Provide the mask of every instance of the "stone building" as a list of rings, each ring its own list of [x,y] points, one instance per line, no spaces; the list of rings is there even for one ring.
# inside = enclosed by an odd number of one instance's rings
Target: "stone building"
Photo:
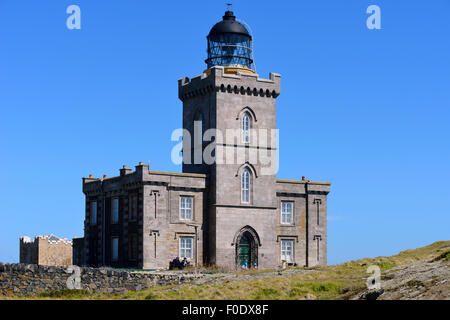
[[[276,177],[278,147],[276,125],[276,100],[280,93],[280,74],[270,73],[269,79],[260,78],[253,67],[252,37],[244,26],[236,20],[232,12],[227,10],[222,20],[213,27],[207,37],[208,47],[207,69],[200,75],[191,79],[183,78],[178,81],[179,97],[183,104],[182,173],[151,171],[148,165],[141,163],[133,170],[124,166],[117,177],[83,178],[83,191],[86,196],[85,231],[85,257],[87,264],[94,266],[130,267],[150,269],[168,267],[170,260],[177,256],[188,258],[193,265],[212,264],[223,267],[239,267],[245,264],[262,268],[279,266],[284,263],[309,266],[327,263],[327,197],[331,183],[306,180],[281,180]]]
[[[72,259],[73,265],[75,265],[82,266],[86,264],[85,260],[84,249],[84,238],[82,237],[77,237],[72,239]]]
[[[72,265],[72,241],[70,240],[60,238],[53,235],[47,236],[36,236],[34,240],[32,240],[27,236],[22,236],[20,239],[20,263],[53,266],[68,266]]]

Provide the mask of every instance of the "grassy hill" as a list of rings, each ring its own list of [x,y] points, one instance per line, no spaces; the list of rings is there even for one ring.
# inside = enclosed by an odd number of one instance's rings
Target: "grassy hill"
[[[446,275],[441,270],[449,270],[450,258],[450,241],[440,241],[425,247],[416,249],[403,251],[396,255],[388,257],[367,258],[332,266],[307,268],[301,267],[282,270],[275,270],[271,269],[228,273],[211,270],[203,270],[208,276],[188,284],[156,287],[137,292],[129,292],[125,294],[107,295],[97,295],[79,291],[70,291],[43,293],[33,298],[42,299],[160,299],[166,300],[173,299],[236,299],[240,300],[269,299],[349,299],[357,297],[367,291],[366,280],[369,275],[366,271],[369,265],[378,265],[381,270],[381,280],[388,284],[389,292],[384,296],[400,299],[405,297],[393,294],[396,288],[409,287],[411,296],[426,297],[426,290],[434,291],[432,298],[448,298],[450,284],[445,281]],[[425,275],[427,270],[433,270],[428,279],[421,278],[420,281],[415,279],[414,273],[416,269]],[[433,289],[435,285],[440,285],[439,289]]]

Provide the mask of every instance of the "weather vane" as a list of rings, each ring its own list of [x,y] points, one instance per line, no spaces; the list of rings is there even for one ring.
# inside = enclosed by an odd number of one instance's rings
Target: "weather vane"
[[[228,8],[226,8],[230,11],[232,8],[232,3],[228,3],[226,4]]]

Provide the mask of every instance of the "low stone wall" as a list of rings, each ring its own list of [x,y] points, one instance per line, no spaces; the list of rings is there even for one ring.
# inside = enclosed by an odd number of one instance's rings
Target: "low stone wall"
[[[94,268],[80,267],[81,271],[80,277],[81,281],[81,288],[93,293],[123,293],[127,291],[137,291],[154,286],[158,286],[178,284],[206,276],[203,274],[198,274],[178,272],[156,272],[134,271],[127,271],[104,268]],[[47,291],[67,289],[67,281],[69,277],[75,274],[67,272],[67,267],[47,266],[24,264],[4,264],[0,263],[0,295],[32,295]]]

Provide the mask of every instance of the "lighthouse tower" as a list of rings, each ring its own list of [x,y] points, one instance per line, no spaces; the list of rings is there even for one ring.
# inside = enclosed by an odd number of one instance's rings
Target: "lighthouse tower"
[[[238,22],[232,11],[226,11],[223,20],[213,26],[207,37],[207,69],[200,75],[191,79],[185,78],[179,80],[179,97],[183,102],[183,127],[185,131],[183,138],[183,172],[207,174],[208,191],[205,216],[208,242],[206,241],[209,262],[219,265],[229,265],[231,260],[237,264],[256,264],[260,266],[275,266],[275,260],[270,258],[276,256],[276,246],[272,244],[276,239],[274,226],[277,220],[276,179],[276,99],[280,93],[280,75],[271,73],[269,79],[262,79],[255,73],[253,65],[252,36],[242,23]]]

